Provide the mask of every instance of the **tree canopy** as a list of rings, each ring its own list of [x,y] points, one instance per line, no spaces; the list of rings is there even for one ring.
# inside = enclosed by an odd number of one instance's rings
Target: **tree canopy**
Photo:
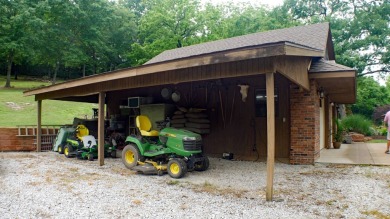
[[[57,75],[65,79],[81,77],[126,67],[141,65],[164,50],[251,33],[299,25],[322,22],[330,22],[337,62],[357,69],[359,77],[379,73],[384,79],[390,71],[390,4],[388,0],[285,0],[281,6],[270,8],[263,6],[253,6],[248,3],[231,3],[218,4],[196,0],[98,0],[94,1],[82,0],[0,0],[0,74],[7,75],[7,82],[4,86],[9,87],[11,74],[16,74],[19,67],[19,74],[30,74],[49,78],[55,83]],[[368,114],[373,109],[366,109],[365,103],[372,101],[376,104],[385,104],[390,96],[371,79],[363,78],[359,80],[357,103],[352,107],[353,111]],[[382,96],[375,98],[369,95],[376,92],[384,92]]]

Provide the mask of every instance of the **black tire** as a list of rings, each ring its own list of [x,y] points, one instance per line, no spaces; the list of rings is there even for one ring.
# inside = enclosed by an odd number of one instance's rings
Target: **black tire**
[[[130,169],[135,166],[137,165],[138,161],[144,161],[145,159],[140,153],[140,152],[137,146],[132,144],[129,144],[123,149],[122,154],[122,161],[125,166]]]
[[[168,174],[173,178],[182,178],[187,172],[187,165],[184,160],[176,158],[169,160],[167,167]]]
[[[197,171],[204,171],[208,169],[209,167],[209,160],[207,156],[203,156],[203,160],[199,162],[195,163],[194,168]]]
[[[63,150],[64,152],[64,147],[61,143],[58,147],[58,152],[59,154],[63,154],[64,153]]]
[[[70,153],[73,152],[73,147],[68,144],[66,145],[65,145],[64,149],[64,153],[65,157],[70,158],[71,157]]]
[[[87,157],[89,161],[93,161],[94,159],[94,157],[92,153],[89,153],[87,156]]]
[[[112,150],[114,151],[111,151],[111,156],[112,158],[116,158],[116,150]]]

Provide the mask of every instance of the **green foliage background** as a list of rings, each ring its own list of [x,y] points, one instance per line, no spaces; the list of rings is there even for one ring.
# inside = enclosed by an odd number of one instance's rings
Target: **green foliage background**
[[[84,0],[0,0],[0,75],[6,76],[5,87],[11,87],[11,76],[26,75],[49,79],[52,83],[56,83],[58,77],[65,80],[110,71],[121,68],[139,66],[164,50],[256,32],[321,22],[330,22],[337,62],[357,69],[358,79],[357,103],[349,107],[353,113],[359,113],[370,119],[375,108],[390,102],[389,87],[380,85],[368,76],[374,74],[386,79],[390,69],[390,4],[388,0],[367,1],[363,0],[285,0],[282,5],[272,8],[261,6],[253,6],[248,3],[230,3],[218,4],[197,0],[98,0],[94,1]]]
[[[344,118],[341,122],[341,124],[345,131],[351,132],[355,132],[363,134],[367,136],[370,136],[374,134],[372,129],[373,123],[369,120],[364,117],[364,116],[357,114],[355,115],[351,115]]]

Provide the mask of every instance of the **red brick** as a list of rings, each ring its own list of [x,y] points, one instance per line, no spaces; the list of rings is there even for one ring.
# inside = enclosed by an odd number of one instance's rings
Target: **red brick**
[[[319,121],[320,117],[319,98],[317,92],[317,84],[312,80],[310,83],[310,91],[299,91],[299,89],[292,88],[290,89],[291,93],[290,107],[291,111],[291,138],[290,145],[291,143],[290,156],[290,164],[313,164],[315,160],[319,157]]]

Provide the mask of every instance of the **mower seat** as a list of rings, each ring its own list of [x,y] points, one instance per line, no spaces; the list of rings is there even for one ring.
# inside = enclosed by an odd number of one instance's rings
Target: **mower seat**
[[[78,125],[76,129],[76,137],[80,140],[82,140],[83,137],[89,135],[89,131],[87,127],[84,125]]]
[[[140,115],[136,117],[136,125],[139,130],[140,130],[141,136],[151,137],[154,136],[158,136],[159,134],[159,132],[155,130],[151,130],[152,126],[150,119],[146,116],[144,115]]]

